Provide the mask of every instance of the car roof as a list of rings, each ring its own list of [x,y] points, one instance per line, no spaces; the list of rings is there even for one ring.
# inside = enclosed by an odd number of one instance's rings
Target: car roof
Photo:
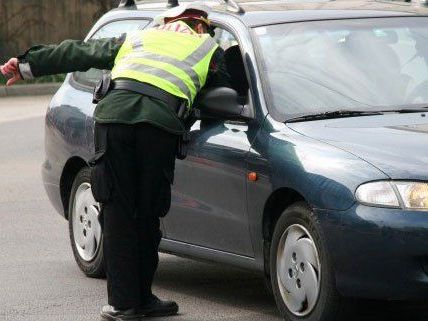
[[[318,1],[291,1],[277,0],[269,1],[247,0],[243,5],[247,13],[240,18],[248,25],[251,26],[273,24],[284,22],[289,22],[319,20],[343,19],[358,18],[383,17],[404,16],[428,16],[428,7],[402,1],[352,0]]]
[[[321,20],[361,18],[382,17],[407,16],[428,16],[428,6],[421,3],[425,0],[414,0],[411,2],[392,0],[247,0],[235,1],[246,11],[240,14],[227,11],[224,6],[217,1],[206,0],[205,4],[212,7],[217,18],[223,15],[234,16],[240,20],[249,27],[289,22]],[[167,1],[151,0],[147,0],[137,2],[137,11],[144,11],[148,17],[152,17],[167,9]],[[114,11],[131,10],[135,11],[135,7],[119,8],[112,10]],[[182,1],[179,3],[187,3],[190,1]]]

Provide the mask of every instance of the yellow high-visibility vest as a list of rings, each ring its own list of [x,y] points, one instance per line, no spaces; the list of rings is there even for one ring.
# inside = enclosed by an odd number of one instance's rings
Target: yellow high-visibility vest
[[[188,100],[188,108],[192,105],[194,99],[199,90],[205,85],[211,59],[218,45],[208,34],[199,34],[194,31],[184,22],[179,21],[157,27],[128,34],[115,60],[115,64],[112,70],[112,79],[123,78],[128,78],[153,85],[173,95]]]

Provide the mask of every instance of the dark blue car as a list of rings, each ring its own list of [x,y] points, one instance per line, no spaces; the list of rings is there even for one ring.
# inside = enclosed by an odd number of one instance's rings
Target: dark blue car
[[[245,13],[232,6],[228,11],[221,6],[210,16],[217,28],[215,37],[224,50],[234,89],[220,88],[208,89],[194,107],[200,111],[192,126],[188,157],[184,161],[177,160],[171,212],[162,222],[163,236],[160,250],[172,254],[233,265],[261,272],[272,288],[280,313],[288,320],[333,321],[347,297],[405,300],[428,297],[428,11],[423,1],[273,1],[242,3]],[[102,233],[97,220],[99,205],[92,198],[88,162],[94,152],[92,88],[101,76],[102,70],[92,70],[70,74],[52,100],[46,115],[46,160],[43,165],[43,177],[47,193],[56,210],[69,221],[71,244],[77,263],[86,275],[96,277],[103,276]],[[149,3],[112,10],[96,23],[87,38],[110,37],[138,28],[150,28],[154,16],[166,8],[164,3]]]

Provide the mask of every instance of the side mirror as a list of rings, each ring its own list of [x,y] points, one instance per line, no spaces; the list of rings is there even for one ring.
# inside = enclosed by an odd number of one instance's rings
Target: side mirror
[[[211,89],[201,92],[194,106],[199,109],[199,114],[197,117],[202,119],[206,118],[235,119],[248,119],[249,118],[247,107],[239,103],[238,95],[236,91],[233,89],[225,87],[220,87]]]

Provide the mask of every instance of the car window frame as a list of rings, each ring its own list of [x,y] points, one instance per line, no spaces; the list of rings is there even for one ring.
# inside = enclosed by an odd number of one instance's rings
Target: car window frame
[[[147,25],[143,28],[145,29],[151,25],[153,21],[153,18],[149,17],[128,17],[126,18],[122,18],[114,19],[107,21],[99,26],[96,30],[91,30],[85,38],[85,42],[86,42],[92,38],[97,32],[105,26],[119,21],[140,20],[147,21]],[[71,72],[70,75],[69,79],[69,83],[73,88],[87,92],[92,93],[95,85],[87,85],[80,82],[75,79],[75,72]]]
[[[228,32],[234,36],[238,44],[243,62],[244,66],[245,72],[249,86],[248,101],[246,105],[250,110],[252,117],[252,119],[256,119],[256,114],[257,112],[254,103],[255,99],[253,85],[252,81],[244,55],[245,52],[243,42],[239,32],[232,25],[215,18],[211,20],[213,27],[218,27]],[[249,119],[247,120],[239,120],[238,123],[248,123]]]

